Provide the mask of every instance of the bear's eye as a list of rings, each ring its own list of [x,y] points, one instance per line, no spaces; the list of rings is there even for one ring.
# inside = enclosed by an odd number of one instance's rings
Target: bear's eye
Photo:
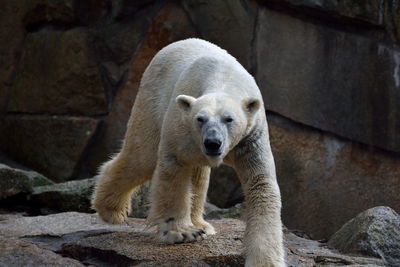
[[[197,117],[197,121],[200,123],[204,123],[205,119],[202,117]]]
[[[229,123],[233,122],[233,118],[229,117],[227,117],[223,120],[227,123]]]

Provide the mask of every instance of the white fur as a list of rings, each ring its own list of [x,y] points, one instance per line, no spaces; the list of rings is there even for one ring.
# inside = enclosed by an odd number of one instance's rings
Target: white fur
[[[171,44],[163,49],[155,56],[143,75],[140,87],[131,115],[123,147],[119,154],[101,168],[93,200],[93,206],[104,220],[113,223],[120,223],[124,221],[130,208],[131,195],[145,182],[153,178],[151,193],[152,204],[148,218],[149,223],[158,227],[157,235],[161,241],[169,243],[190,242],[204,238],[215,233],[214,227],[203,219],[203,205],[206,198],[210,171],[210,166],[217,166],[223,162],[235,168],[243,185],[247,204],[247,225],[245,239],[246,266],[285,266],[282,239],[282,228],[280,214],[281,202],[279,189],[276,180],[274,162],[269,143],[268,129],[261,94],[253,78],[237,61],[224,50],[208,42],[197,39],[189,39]],[[202,142],[201,130],[195,118],[204,114],[223,129],[224,139],[221,156],[206,156]],[[221,121],[225,114],[232,115],[234,120],[230,125]]]

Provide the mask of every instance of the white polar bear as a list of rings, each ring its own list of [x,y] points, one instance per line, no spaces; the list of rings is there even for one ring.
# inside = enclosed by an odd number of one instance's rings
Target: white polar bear
[[[110,223],[120,223],[125,221],[131,208],[131,195],[144,183],[153,178],[151,193],[151,207],[147,221],[158,227],[157,235],[162,242],[175,243],[194,241],[216,233],[214,228],[203,219],[203,209],[209,182],[210,168],[224,163],[235,168],[244,189],[247,208],[245,242],[246,266],[285,266],[282,233],[280,192],[276,179],[274,161],[269,142],[269,134],[263,102],[260,92],[252,76],[231,56],[224,50],[206,41],[195,39],[188,39],[171,44],[160,51],[153,59],[143,75],[138,93],[132,111],[122,149],[113,159],[103,165],[99,174],[93,200],[93,206],[98,212],[101,218]]]

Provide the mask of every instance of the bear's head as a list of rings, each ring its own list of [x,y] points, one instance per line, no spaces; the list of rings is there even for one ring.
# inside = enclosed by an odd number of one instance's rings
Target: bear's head
[[[248,132],[254,123],[255,114],[260,110],[261,101],[254,98],[243,99],[237,98],[221,93],[205,94],[197,99],[193,97],[185,95],[179,95],[176,99],[178,106],[182,112],[183,119],[186,125],[190,128],[192,137],[200,148],[202,152],[207,158],[211,166],[217,166],[222,163],[224,158],[242,139]]]

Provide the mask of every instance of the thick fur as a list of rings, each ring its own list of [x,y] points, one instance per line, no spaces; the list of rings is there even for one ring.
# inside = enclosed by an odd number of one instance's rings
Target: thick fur
[[[162,241],[169,243],[188,242],[204,238],[215,233],[214,227],[203,219],[203,208],[208,187],[210,168],[224,163],[233,167],[237,172],[244,189],[247,207],[245,240],[246,266],[285,266],[280,213],[281,207],[280,193],[276,179],[274,162],[270,147],[268,129],[262,97],[253,77],[231,56],[224,50],[208,42],[197,39],[189,39],[168,45],[158,53],[147,68],[142,78],[140,88],[133,107],[122,149],[113,159],[103,165],[99,173],[92,203],[102,219],[111,223],[121,223],[125,221],[130,210],[131,195],[144,183],[153,178],[151,192],[151,207],[148,218],[149,223],[158,227],[157,237]],[[196,118],[205,113],[217,128],[221,130],[223,143],[220,156],[206,156],[202,139],[203,133]],[[222,122],[223,115],[233,117],[233,122]]]

